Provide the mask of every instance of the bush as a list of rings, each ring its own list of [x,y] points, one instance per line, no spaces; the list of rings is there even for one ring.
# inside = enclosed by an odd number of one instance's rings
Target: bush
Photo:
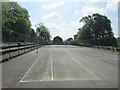
[[[117,46],[117,51],[120,51],[120,45],[118,48]]]
[[[118,49],[117,48],[119,47],[107,46],[95,46],[96,48],[106,50],[117,50],[117,51],[120,50],[120,48]]]

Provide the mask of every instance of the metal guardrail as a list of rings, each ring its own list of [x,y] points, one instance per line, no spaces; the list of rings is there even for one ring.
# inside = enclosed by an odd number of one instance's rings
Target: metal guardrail
[[[24,45],[19,45],[21,46],[16,45],[6,46],[1,46],[0,49],[0,55],[2,56],[2,60],[0,60],[0,62],[3,62],[10,59],[14,57],[16,57],[23,54],[34,50],[38,48],[39,47],[38,43],[37,45],[30,44],[26,44]]]

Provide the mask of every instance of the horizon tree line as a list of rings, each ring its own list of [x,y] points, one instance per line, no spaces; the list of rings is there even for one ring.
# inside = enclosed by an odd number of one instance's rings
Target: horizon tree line
[[[71,37],[64,41],[63,40],[60,36],[57,36],[52,39],[54,40],[51,40],[51,35],[49,30],[46,26],[41,23],[37,26],[36,31],[32,28],[31,27],[31,22],[29,18],[30,17],[29,14],[28,10],[22,7],[16,2],[2,2],[2,41],[6,43],[7,42],[8,42],[10,38],[11,40],[9,41],[14,42],[19,42],[17,41],[24,42],[38,42],[43,45],[48,44],[63,44],[80,45],[89,46],[93,45],[104,46],[117,46],[118,44],[119,39],[116,39],[114,36],[114,34],[111,27],[111,22],[109,18],[108,20],[108,17],[104,15],[98,14],[100,13],[95,13],[91,15],[86,16],[82,18],[81,18],[79,22],[83,22],[85,24],[80,28],[78,28],[78,32],[73,36],[73,38]]]

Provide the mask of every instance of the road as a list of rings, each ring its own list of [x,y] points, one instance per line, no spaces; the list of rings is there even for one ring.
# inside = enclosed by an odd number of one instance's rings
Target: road
[[[53,45],[49,46],[50,45],[39,48],[39,53],[36,53],[36,50],[20,56],[9,61],[4,63],[2,66],[3,74],[2,72],[3,84],[3,88],[117,88],[118,86],[118,53],[114,52],[114,53],[109,51],[92,48],[83,47],[59,45]]]

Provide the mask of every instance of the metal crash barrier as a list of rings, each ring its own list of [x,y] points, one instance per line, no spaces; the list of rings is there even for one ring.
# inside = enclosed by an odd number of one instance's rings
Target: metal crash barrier
[[[5,61],[18,56],[23,54],[34,50],[38,48],[37,47],[40,45],[36,44],[38,45],[32,44],[24,44],[26,45],[22,44],[20,46],[19,42],[17,45],[5,46],[1,46],[0,49],[0,55],[2,56],[2,60],[0,62],[4,62]]]

